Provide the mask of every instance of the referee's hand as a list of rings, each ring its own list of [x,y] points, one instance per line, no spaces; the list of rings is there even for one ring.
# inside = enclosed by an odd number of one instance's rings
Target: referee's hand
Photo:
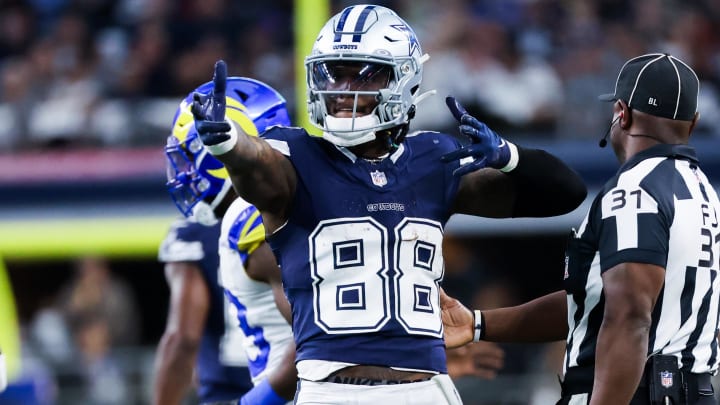
[[[472,341],[474,334],[474,316],[472,311],[471,311],[456,299],[447,295],[441,287],[440,292],[440,304],[444,329],[445,348],[450,349],[464,345]]]

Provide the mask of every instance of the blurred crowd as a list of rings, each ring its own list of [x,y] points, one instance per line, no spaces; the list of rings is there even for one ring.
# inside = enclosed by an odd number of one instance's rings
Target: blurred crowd
[[[129,389],[131,370],[122,360],[121,351],[140,344],[139,309],[133,288],[114,274],[107,259],[99,256],[83,256],[76,259],[72,265],[73,275],[63,284],[59,285],[55,294],[45,298],[45,302],[23,326],[23,339],[24,375],[34,380],[36,394],[23,399],[23,403],[32,404],[75,403],[98,404],[132,404],[140,394]],[[38,375],[45,376],[49,384],[44,385],[38,384]]]
[[[231,74],[261,79],[281,91],[294,111],[295,100],[294,79],[292,0],[257,2],[222,0],[5,0],[0,3],[0,151],[72,146],[137,146],[162,144],[179,99],[193,88],[210,79],[213,62],[222,57],[228,61]],[[443,104],[444,95],[452,94],[464,101],[481,119],[508,136],[531,136],[551,138],[594,138],[606,128],[609,109],[594,97],[612,89],[617,68],[628,57],[647,52],[670,52],[691,64],[701,77],[701,117],[698,134],[719,137],[720,112],[720,3],[713,0],[646,0],[638,3],[625,0],[454,0],[397,0],[375,2],[393,8],[413,26],[426,53],[430,54],[422,87],[439,91],[437,96],[420,105],[414,126],[430,129],[455,130]],[[332,13],[352,2],[331,0]]]

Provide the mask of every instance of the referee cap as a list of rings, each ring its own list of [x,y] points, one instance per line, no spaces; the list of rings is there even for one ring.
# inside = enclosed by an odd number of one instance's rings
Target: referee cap
[[[676,120],[691,121],[697,111],[699,83],[697,75],[686,63],[671,55],[664,53],[654,53],[636,57],[629,60],[623,65],[617,78],[614,93],[606,94],[597,97],[603,101],[614,101],[620,99],[626,102],[630,108],[655,116]]]

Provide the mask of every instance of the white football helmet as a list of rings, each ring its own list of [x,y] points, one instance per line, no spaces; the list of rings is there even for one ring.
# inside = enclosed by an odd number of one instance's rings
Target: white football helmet
[[[353,146],[373,140],[376,132],[407,124],[414,115],[415,106],[425,94],[421,96],[419,89],[422,77],[422,65],[428,58],[422,51],[412,28],[393,11],[385,7],[373,5],[357,5],[348,7],[330,19],[320,31],[310,55],[305,60],[307,76],[309,114],[311,123],[322,130],[325,139],[339,146]]]

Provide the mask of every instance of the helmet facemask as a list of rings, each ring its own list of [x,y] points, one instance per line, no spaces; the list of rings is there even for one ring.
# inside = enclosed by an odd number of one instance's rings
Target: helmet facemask
[[[229,177],[223,165],[209,154],[196,134],[192,134],[185,142],[181,142],[172,134],[168,139],[168,143],[165,149],[166,159],[167,188],[173,201],[183,215],[191,218],[199,208],[204,211],[213,210],[219,205],[231,187]],[[206,224],[211,225],[212,221],[205,220]],[[208,217],[207,212],[202,217]]]

